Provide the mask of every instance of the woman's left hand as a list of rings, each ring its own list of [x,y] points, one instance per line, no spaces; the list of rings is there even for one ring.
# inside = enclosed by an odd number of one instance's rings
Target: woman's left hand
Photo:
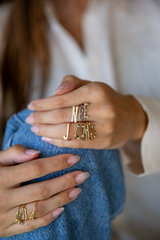
[[[136,99],[130,95],[122,95],[114,90],[105,83],[84,81],[72,76],[67,76],[62,80],[62,84],[55,93],[57,95],[44,99],[39,99],[31,102],[28,106],[29,109],[36,111],[29,116],[25,121],[33,125],[31,129],[38,135],[43,136],[43,140],[60,147],[78,148],[109,149],[118,148],[122,146],[130,140],[141,140],[147,126],[147,118],[146,114]],[[71,123],[70,126],[69,137],[71,141],[64,140],[63,137],[67,131],[67,125],[71,120],[72,110],[72,106],[77,106],[84,103],[90,103],[87,107],[87,113],[88,117],[87,121],[92,123],[95,127],[97,134],[94,140],[83,141],[81,140],[73,140],[76,131],[77,123]]]

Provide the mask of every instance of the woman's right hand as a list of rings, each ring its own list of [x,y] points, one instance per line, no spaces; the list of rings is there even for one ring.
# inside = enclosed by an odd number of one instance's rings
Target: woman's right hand
[[[43,159],[35,159],[39,156],[39,152],[27,149],[21,145],[16,145],[6,150],[0,152],[0,237],[6,237],[15,235],[34,230],[40,227],[47,225],[53,221],[63,210],[62,206],[74,200],[80,194],[80,189],[74,187],[82,182],[90,175],[81,171],[75,171],[53,179],[24,186],[21,186],[21,183],[37,178],[41,177],[50,173],[58,171],[70,167],[79,161],[79,157],[71,154],[64,154]],[[23,221],[24,225],[22,225],[15,223],[16,215],[19,206],[26,203],[27,214],[29,218],[35,206],[36,201],[38,201],[35,211],[35,217],[34,221],[28,220]],[[24,164],[14,165],[17,163],[22,163]]]

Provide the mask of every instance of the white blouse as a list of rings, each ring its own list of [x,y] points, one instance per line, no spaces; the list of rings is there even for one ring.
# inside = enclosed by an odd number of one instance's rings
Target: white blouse
[[[105,0],[92,0],[89,3],[82,19],[83,41],[84,52],[80,47],[73,37],[69,34],[57,20],[50,8],[46,7],[45,12],[50,25],[49,41],[52,60],[49,83],[45,96],[47,97],[52,95],[64,76],[70,74],[74,75],[82,79],[104,82],[108,84],[118,91],[125,94],[133,94],[140,103],[148,115],[149,123],[141,144],[137,145],[132,143],[121,149],[122,160],[125,166],[131,170],[131,172],[124,168],[127,196],[126,207],[122,214],[113,222],[113,227],[118,235],[118,239],[128,240],[133,239],[143,240],[154,239],[159,239],[160,233],[159,222],[160,224],[160,191],[159,189],[160,175],[160,100],[160,5],[155,0],[125,0],[129,3],[125,9],[113,1]],[[115,60],[111,50],[112,49],[111,34],[111,19],[114,19],[115,36],[116,46],[116,72],[115,69]],[[133,163],[135,158],[135,166],[138,162],[137,159],[141,159],[143,164],[144,172],[138,177],[133,174],[135,167]],[[38,79],[38,73],[34,80]],[[36,98],[36,91],[33,97]]]

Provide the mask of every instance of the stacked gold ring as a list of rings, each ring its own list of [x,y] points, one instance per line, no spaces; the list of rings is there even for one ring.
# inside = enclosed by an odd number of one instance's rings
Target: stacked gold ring
[[[72,107],[72,111],[71,122],[67,124],[67,133],[66,137],[64,134],[63,138],[64,140],[68,140],[69,142],[71,139],[69,137],[70,127],[70,123],[77,123],[76,131],[75,132],[74,136],[72,140],[74,140],[78,139],[79,140],[85,141],[88,140],[92,140],[96,137],[97,133],[95,130],[95,126],[90,122],[87,122],[86,119],[88,119],[87,112],[87,106],[89,105],[88,103],[84,103],[79,106],[74,106]],[[80,120],[79,122],[78,120],[78,115]]]
[[[26,204],[22,205],[21,204],[18,208],[17,213],[16,211],[16,216],[15,223],[17,223],[21,225],[24,225],[24,223],[20,221],[24,220],[22,221],[24,221],[28,219],[27,211],[26,206]],[[34,220],[35,213],[35,209],[38,201],[36,201],[35,206],[35,207],[32,212],[29,218],[29,220]]]

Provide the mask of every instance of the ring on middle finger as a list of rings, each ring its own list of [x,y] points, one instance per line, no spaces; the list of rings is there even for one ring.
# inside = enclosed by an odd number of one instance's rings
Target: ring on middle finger
[[[87,119],[88,119],[87,113],[87,109],[88,103],[83,103],[85,104],[81,104],[79,112],[79,116],[80,120],[85,121]]]
[[[73,105],[72,110],[71,122],[77,123],[78,118],[78,114],[79,106],[74,106]]]
[[[16,215],[15,223],[17,223],[21,225],[25,224],[24,223],[20,221],[25,220],[27,220],[28,219],[26,207],[26,204],[22,205],[21,204],[18,208],[18,212],[17,210]]]

